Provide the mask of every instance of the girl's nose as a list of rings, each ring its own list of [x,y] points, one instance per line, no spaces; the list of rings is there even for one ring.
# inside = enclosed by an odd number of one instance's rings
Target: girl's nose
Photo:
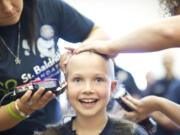
[[[3,9],[4,13],[11,14],[13,13],[13,6],[10,0],[2,0],[1,2],[1,6]]]
[[[93,90],[94,88],[93,83],[89,82],[86,82],[84,85],[84,90],[85,92],[89,92]]]

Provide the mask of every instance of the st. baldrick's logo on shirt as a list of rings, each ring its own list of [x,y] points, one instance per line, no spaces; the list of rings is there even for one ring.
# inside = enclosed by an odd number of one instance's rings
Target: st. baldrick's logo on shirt
[[[57,74],[60,73],[59,62],[60,55],[58,51],[57,52],[55,48],[54,35],[54,29],[52,26],[48,25],[42,25],[40,29],[40,36],[37,40],[37,48],[39,52],[40,56],[40,58],[43,60],[39,64],[34,66],[33,69],[34,73],[33,74],[29,73],[26,73],[22,74],[21,78],[22,78],[24,83],[28,82],[29,80],[36,79],[37,77],[41,79],[48,77],[52,77],[52,76]]]
[[[58,74],[60,74],[59,60],[60,58],[58,54],[56,56],[52,58],[48,58],[48,60],[42,60],[44,61],[40,64],[42,65],[35,65],[33,68],[33,72],[35,73],[23,73],[21,77],[23,81],[23,83],[30,82],[28,81],[37,79],[38,76],[39,79],[50,78]]]

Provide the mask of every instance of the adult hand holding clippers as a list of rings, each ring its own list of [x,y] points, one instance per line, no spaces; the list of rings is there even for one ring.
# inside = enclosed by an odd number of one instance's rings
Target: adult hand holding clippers
[[[137,123],[143,127],[148,133],[150,135],[154,134],[156,131],[156,122],[148,115],[150,114],[146,114],[141,116],[142,110],[143,112],[143,108],[139,109],[139,105],[141,105],[141,102],[133,98],[125,89],[126,88],[120,87],[118,88],[120,89],[113,97],[121,106],[125,110],[125,114],[124,116],[128,119],[132,121]],[[144,111],[147,112],[149,111]],[[139,112],[140,110],[141,112]]]
[[[10,92],[12,93],[5,96],[4,96],[0,102],[1,106],[0,107],[0,111],[2,119],[10,121],[8,123],[8,124],[3,123],[2,124],[0,120],[0,131],[2,131],[10,128],[16,125],[16,124],[29,117],[30,114],[37,110],[41,109],[52,99],[57,95],[59,95],[64,92],[66,85],[66,84],[64,81],[61,85],[56,79],[49,79],[47,80],[36,81],[26,84],[16,87],[14,91]],[[7,102],[3,102],[8,100],[9,101],[8,105]]]
[[[129,112],[126,112],[125,115],[127,118],[135,122],[139,122],[143,120],[149,116],[150,114],[156,110],[156,108],[152,105],[150,104],[153,104],[153,101],[150,99],[154,97],[150,96],[140,99],[139,100],[132,97],[128,97],[128,96],[126,97],[121,97],[122,101],[130,107],[133,111]],[[151,102],[148,101],[151,100]]]
[[[163,116],[164,119],[168,119],[169,121],[169,119],[173,121],[172,124],[178,128],[179,131],[180,127],[180,118],[179,120],[180,105],[173,102],[165,98],[160,97],[156,96],[147,96],[139,100],[135,99],[131,97],[123,98],[123,97],[121,98],[124,103],[128,105],[128,106],[134,110],[135,111],[130,112],[126,112],[125,115],[127,118],[133,121],[138,122],[144,119],[150,115],[156,117],[154,112],[158,111],[164,114],[169,118],[166,118]],[[168,122],[167,120],[165,121]]]

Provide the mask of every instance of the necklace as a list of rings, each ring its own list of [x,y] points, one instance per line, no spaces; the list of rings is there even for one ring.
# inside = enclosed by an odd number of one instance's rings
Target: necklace
[[[17,57],[13,52],[8,46],[4,39],[0,36],[1,41],[3,44],[14,58],[15,58],[14,62],[16,63],[14,64],[21,64],[21,60],[19,56],[20,52],[19,54],[20,44],[20,32],[21,26],[19,22],[18,27],[18,44],[17,53]]]

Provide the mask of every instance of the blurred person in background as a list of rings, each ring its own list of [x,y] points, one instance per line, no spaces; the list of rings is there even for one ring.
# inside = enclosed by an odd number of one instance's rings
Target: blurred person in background
[[[146,87],[141,93],[141,97],[143,97],[149,93],[150,87],[153,83],[155,78],[154,77],[154,76],[152,71],[148,71],[146,74],[145,79],[146,77]]]
[[[162,63],[165,73],[165,75],[161,78],[157,80],[153,80],[155,81],[149,86],[149,93],[146,94],[149,95],[154,95],[163,97],[167,97],[166,96],[168,93],[170,86],[172,83],[173,82],[177,79],[174,74],[173,70],[174,66],[174,61],[175,63],[173,56],[170,54],[165,54],[164,56],[163,54]]]
[[[168,98],[170,93],[172,92],[172,88],[174,83],[177,79],[174,74],[173,71],[174,64],[174,60],[172,54],[168,53],[167,52],[164,56],[163,54],[162,63],[162,64],[165,70],[165,76],[162,78],[154,81],[154,83],[149,87],[149,91],[145,94],[148,94],[143,96],[153,95],[161,97]],[[176,128],[172,122],[166,122],[169,121],[165,119],[168,119],[163,114],[159,112],[156,112],[152,114],[153,118],[157,121],[158,125],[157,126],[157,133],[156,131],[155,135],[166,135],[173,134],[173,130],[176,129]]]

